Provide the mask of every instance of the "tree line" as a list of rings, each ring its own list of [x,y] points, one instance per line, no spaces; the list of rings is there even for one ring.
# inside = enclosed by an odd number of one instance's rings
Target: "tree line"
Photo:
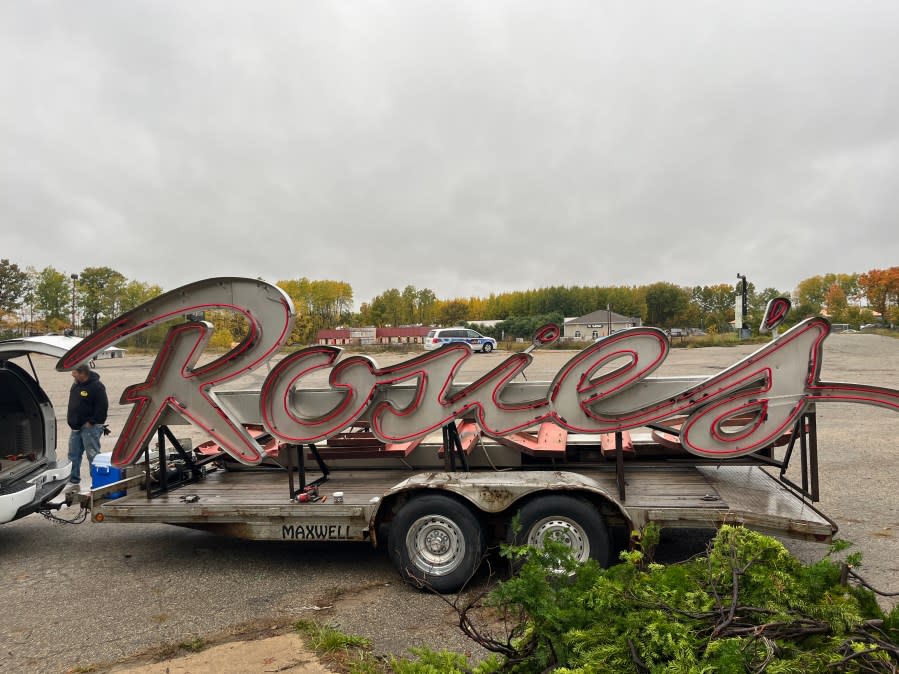
[[[439,298],[431,288],[388,288],[354,310],[353,286],[341,280],[318,280],[303,278],[279,280],[277,284],[292,298],[298,316],[291,340],[295,344],[313,343],[318,330],[345,326],[456,325],[472,321],[495,320],[503,322],[494,328],[481,330],[511,337],[529,337],[538,322],[580,316],[606,307],[617,313],[638,318],[645,324],[666,328],[693,327],[716,333],[730,330],[739,284],[725,283],[687,287],[664,281],[643,285],[619,286],[556,286],[467,297]],[[2,259],[0,263],[0,336],[62,332],[71,328],[82,335],[164,291],[160,286],[132,279],[109,267],[88,267],[71,274],[49,266],[39,270]],[[779,296],[794,297],[791,322],[823,313],[836,323],[862,324],[876,322],[899,323],[899,266],[860,273],[828,273],[801,280],[794,292],[768,287],[758,291],[753,283],[748,283],[748,324],[756,329],[768,300]],[[241,337],[246,326],[241,319],[225,312],[212,312],[206,317],[223,330],[215,338],[222,346]],[[164,331],[156,330],[135,343],[154,342]]]
[[[26,334],[60,333],[78,327],[85,331],[93,330],[118,315],[136,307],[162,292],[161,286],[126,278],[123,274],[109,267],[87,267],[76,273],[66,273],[49,266],[39,270],[33,267],[22,268],[6,259],[0,259],[0,334],[7,336]]]

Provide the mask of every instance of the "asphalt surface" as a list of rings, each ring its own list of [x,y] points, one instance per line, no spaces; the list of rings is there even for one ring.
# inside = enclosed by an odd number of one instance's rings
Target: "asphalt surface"
[[[443,599],[416,591],[400,582],[385,555],[362,544],[309,544],[241,541],[166,525],[102,524],[60,525],[36,515],[0,527],[0,672],[60,672],[97,663],[110,663],[155,647],[222,635],[250,622],[280,624],[301,618],[317,618],[373,640],[375,652],[403,653],[409,646],[425,644],[468,652],[477,652],[456,626],[455,614]],[[877,586],[899,591],[899,504],[897,500],[899,416],[889,410],[859,405],[821,404],[818,413],[822,495],[819,507],[840,525],[840,536],[854,542],[864,555],[863,574]],[[899,341],[874,335],[852,334],[830,336],[826,344],[822,380],[859,382],[899,388]],[[758,347],[675,349],[658,374],[712,374]],[[152,358],[133,355],[121,361],[100,361],[97,368],[110,391],[112,428],[119,429],[130,408],[115,405],[124,386],[143,381]],[[659,555],[662,561],[680,560],[703,548],[709,532],[697,531],[664,535]],[[35,358],[42,384],[63,416],[70,375],[55,373],[51,359]],[[528,374],[530,379],[547,380],[572,353],[549,351],[539,354]],[[505,358],[503,352],[472,357],[459,379],[488,370]],[[789,547],[804,560],[818,559],[826,550],[826,545],[790,542]],[[397,362],[399,355],[375,356],[379,363]],[[60,446],[66,445],[66,429],[60,424]],[[259,382],[264,370],[241,383]]]

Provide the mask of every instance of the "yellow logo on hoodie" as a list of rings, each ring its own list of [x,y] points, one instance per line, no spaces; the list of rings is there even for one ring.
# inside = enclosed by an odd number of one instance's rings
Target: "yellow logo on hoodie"
[[[86,390],[82,390],[80,393],[81,397],[88,397],[88,393]]]

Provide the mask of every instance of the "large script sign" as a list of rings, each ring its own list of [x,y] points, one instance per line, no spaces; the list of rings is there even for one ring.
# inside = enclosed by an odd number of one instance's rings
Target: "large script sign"
[[[281,360],[266,377],[258,400],[265,429],[282,442],[314,444],[363,421],[384,442],[404,442],[419,438],[458,418],[473,418],[489,436],[503,436],[550,421],[573,433],[609,433],[677,419],[682,447],[699,456],[725,459],[748,454],[771,445],[815,402],[838,401],[878,405],[899,411],[899,391],[879,387],[818,381],[824,342],[831,328],[824,318],[808,318],[749,356],[711,377],[686,380],[650,376],[667,357],[670,342],[663,331],[649,327],[630,328],[603,338],[573,356],[549,382],[513,383],[534,359],[530,352],[514,354],[471,384],[456,384],[456,374],[473,352],[467,344],[452,344],[383,369],[368,357],[353,356],[340,360],[341,349],[321,345],[302,349]],[[112,454],[115,465],[134,463],[164,413],[173,411],[205,431],[236,460],[254,464],[262,458],[262,449],[215,395],[215,387],[267,362],[285,342],[295,316],[289,299],[279,288],[258,280],[228,278],[200,281],[165,294],[124,315],[92,334],[59,361],[58,370],[69,370],[122,339],[158,323],[198,311],[222,308],[245,316],[250,326],[246,338],[224,355],[201,367],[196,365],[209,340],[212,326],[204,322],[181,322],[171,328],[145,382],[127,388],[120,402],[135,405]],[[304,378],[317,371],[328,371],[327,389],[303,388]]]
[[[113,459],[117,466],[133,463],[157,426],[164,412],[172,409],[206,432],[237,460],[251,464],[261,461],[261,448],[247,431],[220,402],[214,388],[264,363],[284,345],[292,328],[294,317],[292,302],[282,290],[268,283],[248,279],[224,278],[201,281],[161,295],[121,316],[87,337],[60,359],[56,369],[70,370],[93,357],[108,346],[160,323],[211,310],[229,310],[244,316],[248,324],[247,335],[237,346],[208,364],[196,366],[210,339],[213,326],[203,321],[180,323],[170,329],[146,381],[128,388],[123,393],[120,403],[134,405],[113,452]]]

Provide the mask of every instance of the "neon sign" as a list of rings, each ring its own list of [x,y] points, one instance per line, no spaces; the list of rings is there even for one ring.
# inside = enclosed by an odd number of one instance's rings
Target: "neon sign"
[[[340,360],[341,348],[315,345],[290,354],[275,365],[264,381],[258,398],[265,430],[283,442],[314,444],[363,421],[384,442],[404,442],[420,438],[458,418],[474,419],[487,435],[504,436],[550,421],[573,433],[610,433],[678,419],[682,446],[700,457],[725,459],[745,455],[768,446],[789,429],[812,403],[834,401],[872,404],[899,411],[899,391],[880,387],[819,381],[824,341],[831,328],[824,318],[809,318],[713,377],[691,380],[650,377],[666,358],[670,347],[666,333],[653,327],[633,327],[600,339],[570,358],[550,382],[530,383],[525,396],[513,380],[533,362],[531,351],[513,354],[471,384],[455,384],[456,375],[473,352],[467,344],[452,344],[382,369],[369,357],[356,355]],[[209,434],[226,452],[245,464],[261,461],[262,449],[215,394],[215,387],[267,362],[286,341],[295,316],[289,298],[275,286],[257,280],[226,278],[198,282],[164,294],[116,319],[81,342],[61,359],[57,369],[69,370],[121,339],[164,321],[194,312],[220,308],[244,315],[250,327],[244,341],[207,365],[196,366],[211,336],[212,325],[202,322],[180,323],[171,328],[145,382],[127,388],[120,402],[134,405],[112,455],[115,465],[133,464],[165,413],[177,413]],[[304,378],[317,371],[329,371],[327,390],[301,388]],[[783,303],[770,306],[765,327],[774,329],[787,313]],[[544,328],[534,344],[547,343],[558,337],[558,329]]]

